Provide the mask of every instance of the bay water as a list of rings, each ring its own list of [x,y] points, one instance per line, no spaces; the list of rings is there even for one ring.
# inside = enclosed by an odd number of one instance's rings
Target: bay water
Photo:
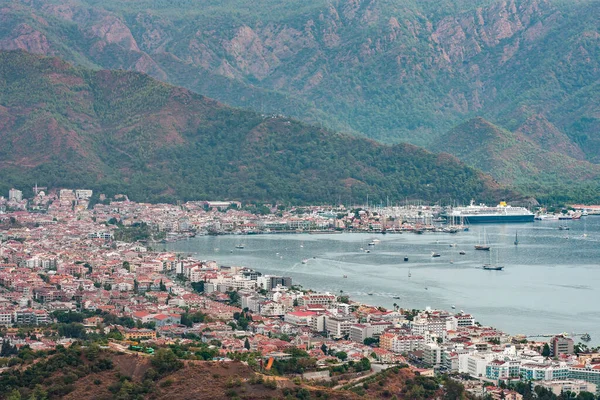
[[[471,225],[469,231],[456,233],[392,234],[347,233],[337,234],[280,234],[203,236],[164,245],[166,250],[189,253],[200,259],[215,260],[220,264],[246,266],[267,274],[291,276],[294,283],[314,290],[345,294],[360,302],[392,308],[394,303],[403,308],[422,309],[427,307],[468,312],[483,325],[490,325],[509,333],[531,335],[567,333],[572,334],[590,333],[592,346],[600,343],[600,217],[589,216],[574,221],[537,221],[533,223]],[[486,236],[492,251],[475,251],[474,246]],[[503,265],[503,271],[482,270],[484,263]],[[567,225],[570,230],[559,230],[560,225]],[[432,257],[432,252],[439,253],[441,257]],[[513,244],[518,233],[518,245]],[[243,250],[235,247],[244,244]],[[368,246],[375,239],[376,245]]]

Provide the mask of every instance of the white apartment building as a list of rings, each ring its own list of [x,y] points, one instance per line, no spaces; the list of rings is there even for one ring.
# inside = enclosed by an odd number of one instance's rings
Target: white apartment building
[[[298,304],[302,306],[303,305],[313,305],[318,304],[325,305],[329,305],[337,301],[337,296],[327,293],[308,293],[298,299]]]
[[[494,359],[494,355],[490,353],[473,353],[471,354],[463,354],[459,355],[459,373],[465,373],[475,378],[485,377],[486,373],[486,368],[489,362]]]
[[[428,365],[434,368],[440,368],[442,361],[442,350],[440,346],[434,343],[428,343],[423,346],[423,362]]]
[[[10,311],[4,310],[0,310],[0,326],[4,326],[9,327],[11,326],[12,322],[13,313]]]
[[[331,337],[338,338],[344,337],[345,335],[349,335],[350,331],[350,327],[355,321],[351,318],[331,315],[327,315],[325,319],[326,330]]]
[[[93,190],[82,189],[79,189],[75,190],[75,195],[77,199],[82,199],[86,200],[92,197],[93,193]]]
[[[18,190],[13,188],[9,190],[9,195],[8,200],[11,201],[19,202],[22,201],[22,191]]]
[[[418,335],[396,335],[391,341],[391,346],[390,351],[400,354],[418,350],[423,349],[425,342],[425,337]]]
[[[373,327],[369,324],[354,324],[350,326],[350,330],[349,337],[351,341],[358,343],[363,343],[365,339],[373,336]]]

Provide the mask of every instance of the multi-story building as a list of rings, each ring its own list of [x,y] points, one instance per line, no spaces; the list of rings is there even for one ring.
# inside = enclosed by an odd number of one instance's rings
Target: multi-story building
[[[369,324],[354,324],[350,326],[350,337],[349,337],[351,341],[359,343],[363,343],[365,339],[369,338],[373,336],[373,327]]]
[[[46,324],[50,322],[50,318],[48,314],[45,310],[22,309],[15,311],[14,318],[16,324],[31,325],[35,325]]]
[[[249,294],[245,295],[241,295],[241,305],[242,309],[247,308],[252,312],[257,314],[260,310],[260,301],[265,300],[260,297],[255,295]]]
[[[442,351],[441,347],[434,343],[428,343],[423,346],[423,360],[425,364],[431,367],[435,368],[439,368],[441,366],[442,356],[441,358]]]
[[[289,277],[278,276],[266,275],[263,276],[251,274],[245,272],[242,274],[257,282],[256,283],[257,287],[267,290],[271,290],[279,285],[281,286],[290,287],[292,286],[292,279]]]
[[[486,368],[489,362],[493,359],[493,355],[488,353],[475,353],[471,354],[463,354],[459,355],[459,373],[466,373],[475,378],[479,378],[484,377],[486,372]]]
[[[442,352],[442,368],[446,371],[452,373],[459,371],[459,356],[462,354],[468,354],[469,350],[462,348],[457,348],[453,349],[447,349]]]
[[[520,364],[521,364],[519,360],[492,360],[486,367],[486,378],[496,380],[505,380],[512,379],[520,377]]]
[[[266,316],[277,316],[279,317],[284,315],[286,310],[286,306],[284,304],[272,301],[265,301],[260,303],[260,314]]]
[[[325,330],[325,322],[326,316],[323,314],[318,314],[311,317],[310,322],[310,326],[313,332],[324,332]]]
[[[4,326],[8,327],[11,326],[12,322],[13,314],[11,311],[7,310],[0,310],[0,326]]]
[[[406,353],[417,350],[421,350],[425,344],[425,337],[418,335],[394,335],[391,341],[391,346],[389,349],[390,351],[401,354]]]
[[[597,387],[597,391],[600,386],[600,364],[596,364],[586,363],[587,364],[574,365],[569,367],[569,378],[577,380],[583,380],[587,382],[595,384]]]
[[[124,338],[128,340],[152,339],[156,339],[156,331],[151,329],[139,329],[134,328],[130,329],[125,329],[123,333]]]
[[[475,320],[473,316],[469,314],[460,314],[453,317],[456,319],[457,327],[462,327],[475,326]]]
[[[79,189],[75,190],[75,195],[77,199],[87,200],[87,199],[91,198],[93,194],[93,190],[82,189]]]
[[[596,393],[597,389],[597,385],[592,383],[581,380],[560,380],[546,381],[536,382],[535,385],[544,387],[552,391],[557,396],[563,393],[570,392],[572,397],[573,395],[578,396],[582,392]]]
[[[559,335],[552,338],[550,342],[550,348],[552,355],[556,357],[561,354],[574,354],[574,343],[573,339],[560,335]]]
[[[446,319],[438,316],[431,316],[427,317],[419,316],[413,320],[411,326],[413,334],[418,335],[425,335],[427,334],[441,338],[445,338],[446,334]]]
[[[347,316],[343,316],[327,315],[325,319],[325,323],[326,329],[329,335],[334,338],[341,338],[345,336],[350,334],[350,326],[355,322],[352,318]]]
[[[13,188],[9,190],[9,195],[8,200],[11,201],[19,202],[22,201],[22,191]]]
[[[337,301],[337,297],[331,294],[325,293],[308,293],[298,299],[298,304],[302,306],[303,305],[313,305],[318,304],[325,305],[329,305]]]
[[[286,313],[284,317],[284,321],[293,325],[302,326],[306,326],[310,325],[310,320],[313,316],[317,315],[316,312],[306,311],[295,311]]]
[[[569,368],[565,363],[555,364],[543,364],[527,362],[521,364],[519,372],[522,380],[530,381],[542,380],[546,381],[557,380],[564,380],[569,378]]]

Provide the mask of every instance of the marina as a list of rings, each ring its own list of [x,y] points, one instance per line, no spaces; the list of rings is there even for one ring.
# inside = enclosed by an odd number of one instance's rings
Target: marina
[[[165,245],[170,250],[191,253],[202,259],[214,259],[225,265],[244,265],[264,273],[290,276],[307,287],[336,294],[340,289],[356,300],[389,307],[396,301],[403,308],[423,308],[427,306],[449,309],[453,305],[474,314],[481,323],[496,326],[510,333],[535,334],[541,332],[589,332],[593,345],[600,337],[600,313],[597,309],[600,297],[596,289],[600,284],[600,218],[592,216],[572,222],[568,241],[558,229],[559,221],[541,221],[528,224],[501,224],[479,225],[455,235],[427,232],[421,235],[378,235],[380,242],[371,248],[370,255],[359,249],[377,237],[348,232],[337,235],[258,235],[245,237],[246,247],[243,253],[217,253],[214,248],[233,247],[238,239],[234,236],[204,236]],[[484,229],[502,261],[503,271],[481,272],[482,265],[489,262],[489,252],[471,251]],[[300,259],[318,257],[306,265]],[[439,258],[430,257],[432,251],[441,254]],[[513,245],[518,228],[518,246]]]

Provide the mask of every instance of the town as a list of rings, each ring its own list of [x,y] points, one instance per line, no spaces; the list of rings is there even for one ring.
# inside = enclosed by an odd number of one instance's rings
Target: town
[[[321,207],[243,206],[238,202],[189,202],[177,205],[136,203],[119,194],[110,199],[83,189],[67,189],[46,193],[44,188],[34,188],[34,197],[26,200],[20,190],[12,189],[7,198],[0,197],[0,321],[3,342],[0,357],[2,371],[13,369],[19,350],[47,351],[88,338],[105,338],[112,350],[150,354],[172,344],[198,343],[200,359],[224,362],[239,359],[260,370],[281,374],[293,374],[306,381],[330,382],[347,387],[362,384],[367,377],[393,366],[406,365],[421,376],[453,375],[472,395],[497,399],[523,399],[518,389],[541,387],[553,393],[597,393],[600,386],[600,353],[566,335],[555,335],[548,341],[533,341],[480,324],[472,314],[425,308],[420,310],[406,309],[397,304],[391,309],[356,302],[343,293],[321,293],[308,290],[288,276],[268,275],[243,266],[222,265],[216,260],[202,260],[184,254],[158,250],[164,242],[205,234],[250,234],[284,232],[333,233],[343,230],[393,232],[439,229],[433,224],[439,210],[424,206],[395,207],[394,213]],[[286,362],[299,357],[306,359],[302,364]]]

